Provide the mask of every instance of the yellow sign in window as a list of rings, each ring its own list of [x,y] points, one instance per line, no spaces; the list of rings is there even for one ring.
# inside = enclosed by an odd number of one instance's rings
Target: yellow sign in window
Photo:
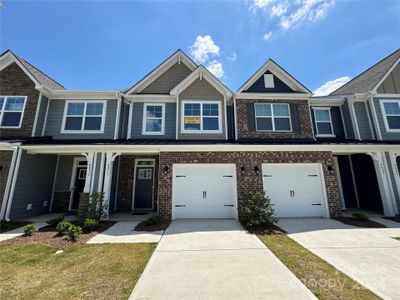
[[[200,124],[200,117],[184,117],[184,123],[187,124]]]

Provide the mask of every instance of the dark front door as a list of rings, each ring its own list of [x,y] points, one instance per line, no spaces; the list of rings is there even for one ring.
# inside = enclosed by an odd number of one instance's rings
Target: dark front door
[[[79,166],[76,168],[75,183],[73,189],[73,195],[71,209],[75,210],[78,209],[79,203],[79,194],[83,192],[85,184],[86,174],[87,166],[83,167]]]
[[[146,166],[137,166],[136,169],[135,192],[134,193],[134,210],[147,209],[152,209],[153,193],[153,185],[154,171],[154,167]]]

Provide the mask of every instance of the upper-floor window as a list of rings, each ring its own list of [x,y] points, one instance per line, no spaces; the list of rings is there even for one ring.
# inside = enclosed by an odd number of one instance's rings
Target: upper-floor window
[[[64,133],[104,133],[104,126],[106,106],[106,101],[95,101],[91,100],[87,101],[75,100],[66,101],[61,132]]]
[[[267,103],[255,103],[255,108],[256,130],[259,131],[291,131],[291,125],[289,104],[283,103],[273,103],[275,104]]]
[[[144,104],[143,116],[142,135],[164,135],[165,111],[165,104],[148,104]]]
[[[25,107],[26,101],[27,96],[0,96],[0,127],[9,128],[20,128],[22,123],[22,118]]]
[[[316,131],[316,135],[320,137],[335,137],[335,135],[333,129],[331,114],[331,109],[328,107],[321,107],[315,108],[314,106],[313,111],[314,109],[314,115]]]
[[[187,132],[196,133],[221,133],[221,110],[219,101],[182,101],[183,110],[182,127],[182,132],[187,133]]]
[[[387,131],[392,131],[399,132],[400,130],[400,100],[386,100],[381,102],[381,104],[383,108],[384,121],[385,125]]]

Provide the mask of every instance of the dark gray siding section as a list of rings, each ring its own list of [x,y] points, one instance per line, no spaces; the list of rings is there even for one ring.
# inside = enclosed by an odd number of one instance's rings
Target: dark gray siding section
[[[400,139],[400,132],[387,132],[386,129],[383,118],[384,118],[380,103],[381,100],[382,102],[382,99],[378,99],[374,98],[373,101],[375,109],[377,116],[378,121],[380,130],[382,137],[383,140],[394,140],[399,141]]]
[[[131,138],[134,139],[176,139],[176,103],[166,103],[165,108],[165,128],[164,135],[142,135],[143,110],[144,103],[134,103],[133,105]]]
[[[335,139],[341,139],[341,140],[345,139],[345,133],[344,131],[342,119],[340,111],[340,107],[336,106],[332,106],[334,107],[330,107],[332,122],[333,130],[335,135]],[[312,119],[313,123],[313,127],[315,134],[317,133],[316,128],[314,113],[314,109],[311,109]],[[324,138],[318,137],[318,139],[322,139]],[[331,139],[333,138],[328,138]]]
[[[360,135],[360,138],[364,140],[372,140],[373,138],[372,131],[368,117],[367,111],[366,104],[365,102],[354,102],[354,109],[356,116],[359,131]]]
[[[350,139],[355,139],[354,131],[353,126],[351,121],[351,117],[348,105],[348,104],[347,100],[341,107],[344,120],[345,128],[345,129],[347,133],[347,138]]]
[[[59,158],[57,173],[56,178],[55,188],[54,192],[63,192],[70,191],[71,177],[72,175],[73,163],[75,156],[71,155],[60,155]]]
[[[10,215],[10,219],[17,219],[24,218],[35,215],[48,212],[51,198],[54,173],[57,159],[57,155],[30,155],[23,151],[21,158],[11,210]],[[28,204],[32,204],[32,210],[27,210]]]
[[[37,118],[38,117],[36,125],[36,130],[35,128],[34,136],[41,136],[44,124],[46,114],[47,106],[49,101],[47,97],[43,96],[42,95],[40,105],[38,108],[39,111],[38,114]]]
[[[262,93],[291,93],[295,92],[281,80],[276,76],[274,74],[274,88],[265,88],[264,78],[264,74],[273,74],[269,71],[267,71],[254,82],[252,86],[251,86],[245,91],[243,92]]]
[[[118,159],[117,161],[116,159],[113,165],[112,179],[110,195],[109,209],[109,213],[114,213],[115,211],[115,204],[116,198],[117,192],[116,194],[117,189],[118,175],[118,167],[120,160]]]
[[[105,123],[104,128],[104,133],[95,134],[93,133],[75,134],[65,133],[61,133],[61,129],[62,123],[65,104],[65,100],[50,100],[50,104],[47,119],[45,133],[46,136],[53,136],[54,139],[113,139],[114,137],[117,106],[117,100],[107,100],[107,107]]]
[[[128,121],[129,115],[129,105],[122,102],[121,108],[120,119],[119,134],[119,138],[126,138],[127,136]]]
[[[227,108],[227,121],[228,139],[234,140],[235,138],[235,131],[234,114],[234,110],[232,105],[227,105],[226,110]]]

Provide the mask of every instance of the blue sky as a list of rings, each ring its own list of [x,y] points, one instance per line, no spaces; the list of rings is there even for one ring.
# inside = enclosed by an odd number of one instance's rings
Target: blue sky
[[[323,89],[348,80],[400,47],[400,1],[378,1],[288,0],[222,1],[87,1],[83,2],[73,1],[0,1],[0,51],[10,49],[70,89],[93,89],[106,90],[130,87],[179,48],[208,67],[235,92],[268,58],[272,58],[300,81],[313,91],[327,82],[334,81]]]

